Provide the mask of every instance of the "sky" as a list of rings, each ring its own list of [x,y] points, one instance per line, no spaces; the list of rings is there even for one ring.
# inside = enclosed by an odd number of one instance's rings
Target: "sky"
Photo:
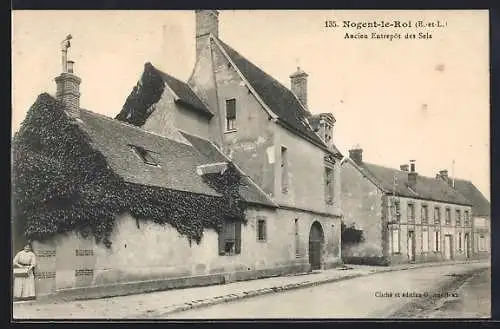
[[[362,147],[364,161],[396,168],[412,159],[416,160],[416,170],[420,175],[433,176],[441,169],[447,169],[452,176],[470,180],[490,199],[489,120],[489,39],[487,11],[420,11],[256,10],[222,10],[219,15],[219,37],[248,59],[285,85],[290,86],[289,76],[299,66],[308,73],[308,106],[311,113],[330,112],[335,115],[334,144],[347,156],[349,149],[358,144]],[[17,131],[29,108],[41,92],[55,93],[55,78],[61,71],[60,43],[68,33],[73,36],[68,57],[75,62],[75,73],[82,78],[80,107],[112,117],[117,115],[148,62],[186,82],[195,63],[195,11],[58,11],[12,11],[12,135]],[[370,22],[374,20],[412,22],[412,28],[344,28],[343,21]],[[401,39],[370,39],[373,32],[385,34],[401,33]],[[433,39],[404,39],[406,33],[430,33]],[[437,23],[437,19],[443,27],[414,28],[418,20]],[[345,39],[345,33],[368,35],[368,39]],[[325,20],[335,20],[340,26],[336,28],[325,28]]]

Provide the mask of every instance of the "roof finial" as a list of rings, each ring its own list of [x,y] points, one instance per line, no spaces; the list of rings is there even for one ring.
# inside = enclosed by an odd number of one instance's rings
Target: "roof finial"
[[[70,41],[72,38],[71,34],[68,34],[61,44],[62,58],[62,72],[65,73],[67,72],[67,52],[69,47],[71,46]]]

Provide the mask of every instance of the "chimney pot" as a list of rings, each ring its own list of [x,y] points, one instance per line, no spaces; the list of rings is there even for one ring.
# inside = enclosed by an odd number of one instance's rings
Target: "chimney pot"
[[[349,150],[349,156],[356,164],[361,165],[362,163],[362,154],[363,150],[358,146],[355,146],[353,149]]]
[[[74,61],[67,61],[67,67],[68,73],[73,73],[74,71]]]
[[[416,171],[415,168],[415,160],[410,160],[410,172],[414,172]]]

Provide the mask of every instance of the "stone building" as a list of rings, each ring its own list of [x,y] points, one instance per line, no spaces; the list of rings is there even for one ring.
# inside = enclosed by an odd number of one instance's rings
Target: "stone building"
[[[470,201],[439,179],[418,175],[415,161],[401,166],[399,170],[365,162],[360,147],[355,147],[349,151],[349,158],[343,160],[341,174],[341,200],[344,218],[347,227],[353,224],[355,229],[362,231],[364,240],[350,243],[343,241],[342,254],[343,262],[387,265],[399,263],[437,261],[447,259],[466,259],[471,257],[472,249],[472,211]]]
[[[56,80],[58,92],[55,98],[47,94],[40,95],[15,138],[18,164],[34,158],[40,167],[51,173],[42,184],[61,184],[56,192],[69,190],[73,198],[54,204],[47,214],[27,215],[26,206],[45,207],[50,195],[32,194],[29,206],[18,193],[18,218],[25,217],[39,260],[37,271],[37,291],[39,295],[63,294],[78,289],[88,295],[113,295],[178,287],[221,283],[332,267],[340,263],[340,154],[331,140],[334,116],[327,113],[314,115],[307,109],[307,74],[299,69],[291,75],[291,91],[221,40],[218,35],[219,13],[213,10],[196,11],[196,61],[190,79],[184,82],[146,63],[141,77],[115,120],[81,108],[79,104],[79,78],[67,66]],[[79,232],[77,225],[111,229],[101,242]],[[19,165],[18,185],[33,189],[25,173],[38,175]],[[117,197],[114,193],[118,185],[123,192]],[[69,167],[66,172],[56,169]]]
[[[472,203],[472,212],[471,216],[472,220],[472,252],[474,257],[479,258],[490,258],[491,254],[491,216],[490,203],[471,181],[455,178],[449,178],[447,170],[442,170],[435,176],[438,178],[443,180],[465,197]]]

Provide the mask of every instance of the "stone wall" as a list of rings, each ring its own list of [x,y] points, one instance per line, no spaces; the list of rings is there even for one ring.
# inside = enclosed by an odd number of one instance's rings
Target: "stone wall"
[[[284,218],[294,218],[286,211],[252,207],[247,212],[248,223],[242,226],[242,245],[240,254],[228,256],[220,256],[218,250],[218,235],[215,231],[206,229],[201,244],[191,243],[170,226],[156,224],[151,221],[137,221],[129,215],[118,217],[111,237],[112,245],[109,249],[101,244],[95,244],[92,238],[84,238],[74,233],[59,236],[43,242],[34,241],[34,249],[38,259],[36,287],[37,296],[41,297],[63,291],[86,287],[107,287],[117,285],[125,287],[133,283],[141,284],[143,291],[166,288],[176,288],[187,286],[213,284],[307,271],[309,267],[306,257],[297,258],[295,254],[295,241],[293,233],[293,220],[285,221]],[[267,240],[263,241],[257,239],[257,219],[266,219]],[[125,294],[138,289],[128,287],[123,290],[115,289],[113,294]],[[331,255],[331,251],[326,253],[325,264],[332,264],[336,259]],[[334,245],[333,240],[328,240],[328,245]],[[304,218],[304,229],[308,222]]]

